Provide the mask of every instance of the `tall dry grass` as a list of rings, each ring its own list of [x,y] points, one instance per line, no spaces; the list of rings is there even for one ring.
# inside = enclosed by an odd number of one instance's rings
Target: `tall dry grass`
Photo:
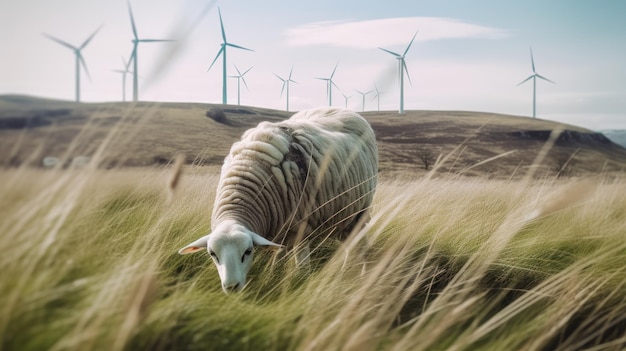
[[[288,255],[259,250],[244,293],[225,297],[208,255],[178,256],[176,250],[192,239],[208,231],[217,174],[205,175],[200,167],[190,167],[177,182],[175,196],[170,199],[172,173],[168,168],[136,170],[52,170],[18,169],[1,171],[0,291],[0,345],[7,350],[241,349],[348,350],[474,350],[478,349],[615,350],[626,348],[626,184],[623,179],[593,179],[585,181],[506,181],[454,178],[448,179],[384,180],[377,190],[371,223],[343,244],[331,239],[316,243],[310,271],[297,269]]]

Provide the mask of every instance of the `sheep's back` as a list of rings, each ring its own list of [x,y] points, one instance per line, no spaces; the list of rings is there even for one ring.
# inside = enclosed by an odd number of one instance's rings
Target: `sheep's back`
[[[298,230],[305,230],[309,234],[321,234],[332,228],[339,237],[352,226],[362,212],[370,206],[376,185],[378,156],[374,134],[369,124],[358,114],[346,110],[325,109],[304,111],[296,114],[290,119],[276,123],[262,122],[256,127],[245,132],[240,141],[234,144],[224,163],[213,214],[215,224],[220,218],[233,217],[241,219],[255,231],[269,239],[289,243]]]

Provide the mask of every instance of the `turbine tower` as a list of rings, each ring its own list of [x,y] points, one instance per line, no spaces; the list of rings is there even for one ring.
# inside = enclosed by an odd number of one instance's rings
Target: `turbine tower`
[[[416,32],[412,39],[406,48],[402,55],[383,48],[378,48],[396,57],[398,61],[399,65],[399,69],[398,71],[399,75],[400,89],[400,104],[399,113],[402,114],[404,113],[404,73],[405,71],[408,79],[409,79],[409,83],[412,84],[410,78],[407,67],[405,61],[405,57],[409,50],[418,32]]]
[[[221,31],[223,41],[221,47],[212,63],[207,71],[209,71],[220,56],[222,54],[223,64],[223,79],[222,100],[222,104],[227,104],[227,60],[226,49],[228,46],[249,51],[255,51],[250,49],[237,45],[230,43],[227,41],[224,27],[221,14],[220,8],[218,6],[218,12],[220,21]]]
[[[375,89],[375,93],[376,92],[372,100],[377,99],[377,111],[380,111],[380,97],[383,93],[384,92],[380,91],[376,85],[374,85]]]
[[[253,67],[251,67],[242,73],[240,71],[237,67],[238,66],[234,65],[235,68],[238,74],[239,75],[233,76],[228,76],[232,78],[237,78],[237,93],[238,91],[237,98],[237,105],[240,105],[240,81],[244,81],[243,82],[247,90],[249,88],[248,87],[244,77],[245,74],[250,71]]]
[[[297,85],[297,82],[291,79],[293,70],[293,66],[290,71],[289,75],[287,79],[285,79],[275,74],[274,75],[283,82],[283,84],[281,90],[281,98],[284,91],[286,86],[286,111],[289,111],[289,90],[290,82],[296,83]]]
[[[128,1],[128,7],[131,23],[134,38],[132,40],[133,48],[130,59],[133,61],[133,101],[136,102],[138,101],[138,64],[137,51],[139,43],[158,42],[168,42],[174,40],[162,39],[139,39],[138,35],[131,6],[130,1]]]
[[[122,56],[122,61],[124,68],[123,70],[114,70],[114,72],[120,73],[122,76],[122,92],[123,100],[125,103],[126,99],[126,78],[128,73],[132,73],[133,72],[129,70],[130,66],[130,61],[127,62]]]
[[[530,52],[532,71],[533,74],[517,85],[518,86],[519,86],[527,81],[531,79],[533,79],[533,115],[532,113],[533,118],[536,118],[536,78],[539,78],[552,83],[557,84],[555,82],[547,78],[540,75],[536,72],[533,55],[532,48],[530,48]]]
[[[75,62],[75,91],[76,102],[80,102],[80,66],[82,65],[84,70],[89,78],[89,73],[84,59],[81,52],[89,43],[97,33],[101,29],[102,25],[97,29],[78,47],[72,45],[62,40],[48,34],[43,33],[43,35],[52,40],[70,49],[74,52],[76,61]]]
[[[333,85],[339,89],[332,79],[333,78],[337,68],[338,64],[337,63],[331,74],[329,78],[317,78],[315,79],[323,80],[327,82],[327,87],[328,105],[332,107],[332,87]]]
[[[364,113],[365,109],[365,96],[371,93],[372,92],[371,90],[366,92],[358,91],[360,90],[354,90],[358,93],[362,95],[362,110]]]

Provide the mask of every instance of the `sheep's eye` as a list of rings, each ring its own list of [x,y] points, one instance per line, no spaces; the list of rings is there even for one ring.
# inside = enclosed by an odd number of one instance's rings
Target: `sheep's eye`
[[[219,262],[219,260],[216,254],[214,253],[216,252],[210,251],[210,255],[218,264]]]
[[[248,256],[252,253],[252,249],[247,249],[244,253],[244,255],[243,255],[241,260],[242,262],[243,263],[246,257],[247,256]]]

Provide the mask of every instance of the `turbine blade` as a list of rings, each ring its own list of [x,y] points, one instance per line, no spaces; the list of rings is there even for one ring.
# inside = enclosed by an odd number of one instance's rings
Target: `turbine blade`
[[[379,47],[379,49],[393,55],[397,57],[401,57],[402,56],[398,54],[389,50],[382,48]]]
[[[250,49],[234,44],[225,42],[225,45],[236,48],[245,50],[254,52],[254,50]]]
[[[139,39],[136,41],[141,42],[172,42],[176,40],[164,39]]]
[[[242,77],[247,73],[253,68],[253,66],[251,67],[245,71],[241,74]]]
[[[340,90],[340,89],[336,84],[334,81],[330,80],[330,82],[329,80],[330,84],[334,85],[336,88]]]
[[[247,90],[249,90],[249,89],[246,82],[244,77],[243,76],[242,74],[240,77],[243,82],[245,87],[246,87]]]
[[[224,50],[224,46],[222,46],[220,50],[219,49],[218,53],[212,62],[210,66],[207,70],[207,72],[212,68],[214,64],[217,60]]]
[[[138,39],[138,36],[137,31],[131,6],[130,1],[127,2],[128,5],[129,13],[131,21],[131,25],[133,33],[135,39]]]
[[[222,19],[220,7],[218,5],[218,11],[220,22],[221,31],[222,35],[223,41],[225,44],[227,43],[225,31]]]
[[[240,78],[242,76],[241,73],[236,65],[233,64],[233,65],[235,68]]]
[[[293,69],[293,65],[290,70],[289,77],[288,75],[288,80],[291,80]]]
[[[526,82],[536,76],[534,75],[532,75],[530,76],[515,86],[519,86]]]
[[[90,74],[85,61],[82,55],[79,51],[77,54],[77,57],[79,61],[86,73],[89,80],[91,81],[91,79]]]
[[[131,56],[131,60],[130,58],[127,62],[124,58],[125,57],[121,57],[122,62],[126,72],[129,72],[130,64],[132,60],[132,55]]]
[[[403,57],[402,62],[403,68],[406,73],[408,79],[411,86],[412,86],[412,84],[409,72],[405,61]]]
[[[540,78],[546,81],[550,82],[554,84],[556,84],[555,82],[549,79],[538,74],[536,74],[536,77]]]
[[[415,38],[418,33],[418,32],[417,30],[413,37],[403,54],[402,57],[404,57],[406,55],[410,48]]]
[[[333,71],[330,77],[331,83],[332,81],[332,79],[336,71],[338,64],[339,63],[337,63],[333,70]]]
[[[131,62],[135,60],[136,60],[136,54],[138,45],[135,41],[128,64],[130,65]]]
[[[279,79],[284,82],[286,80],[284,79],[278,75],[274,73],[275,76]]]
[[[534,59],[532,49],[531,47],[530,50],[531,62],[532,68],[532,72],[535,73],[536,73]]]
[[[77,50],[79,49],[66,42],[62,40],[48,34],[44,33],[41,34],[52,40],[72,50]]]
[[[280,96],[282,97],[284,90],[286,84],[288,84],[286,80],[285,82],[283,79],[282,89],[281,87],[281,92]]]
[[[103,25],[100,25],[93,33],[79,48],[79,50],[81,50],[88,45],[88,44],[98,32],[99,32]]]

